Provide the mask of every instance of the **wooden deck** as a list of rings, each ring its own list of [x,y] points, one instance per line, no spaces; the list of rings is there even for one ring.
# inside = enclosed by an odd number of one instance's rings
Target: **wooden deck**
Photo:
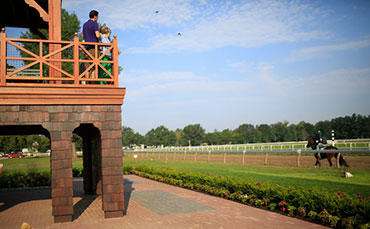
[[[112,44],[80,42],[76,33],[73,41],[61,41],[30,39],[8,38],[3,28],[0,37],[0,105],[18,105],[25,104],[29,105],[54,104],[123,104],[123,99],[125,95],[125,88],[118,88],[118,43],[115,35]],[[112,55],[111,61],[103,58],[109,51]],[[94,51],[90,53],[86,48],[86,44],[94,47]],[[103,53],[101,52],[103,45],[109,49]],[[111,71],[103,65],[111,65]],[[34,47],[32,51],[26,48],[31,46],[30,45]],[[100,76],[105,73],[105,79]],[[13,66],[15,62],[17,66]]]

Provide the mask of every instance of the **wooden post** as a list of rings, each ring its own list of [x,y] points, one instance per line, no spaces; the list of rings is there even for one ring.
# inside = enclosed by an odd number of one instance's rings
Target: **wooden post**
[[[242,163],[245,164],[245,155],[246,151],[244,149],[242,159]]]
[[[77,33],[75,33],[74,40],[74,85],[79,85],[79,39],[77,35]]]
[[[224,163],[226,163],[226,151],[224,154],[224,158],[222,159],[224,159]]]
[[[154,152],[152,152],[152,158],[154,158]]]
[[[118,44],[117,37],[118,36],[114,35],[113,44],[113,69],[114,85],[116,87],[118,87],[118,56]]]
[[[300,164],[301,150],[298,150],[297,153],[297,165],[299,168]]]
[[[336,161],[337,167],[338,168],[340,168],[340,159],[341,153],[338,153]]]
[[[176,150],[174,153],[174,160],[176,160]]]
[[[61,41],[61,0],[49,0],[48,3],[49,25],[49,40],[57,41]],[[49,67],[49,77],[62,77],[61,72]],[[61,48],[61,44],[50,44],[49,47],[49,53],[51,53]],[[61,52],[58,53],[50,57],[50,59],[62,59]],[[62,69],[62,65],[61,62],[52,62],[50,64]],[[57,80],[59,81],[51,81],[50,84],[54,83],[61,84],[61,81]],[[42,56],[42,53],[40,53],[40,56]]]
[[[195,157],[194,159],[196,162],[197,158],[197,152],[195,152]]]
[[[265,156],[264,160],[264,164],[267,165],[268,157],[268,153],[266,153]]]
[[[186,153],[186,149],[184,152],[184,159],[185,161]]]
[[[6,37],[5,28],[1,28],[0,41],[0,58],[1,62],[0,69],[0,86],[5,86],[6,84],[6,77],[7,73],[6,64]]]
[[[166,150],[166,160],[168,160],[168,152]]]
[[[207,161],[209,162],[210,161],[210,157],[211,151],[208,152],[208,157]]]

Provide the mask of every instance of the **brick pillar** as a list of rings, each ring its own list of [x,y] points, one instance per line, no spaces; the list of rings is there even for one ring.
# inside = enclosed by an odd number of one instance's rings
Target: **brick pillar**
[[[103,209],[105,214],[105,218],[118,217],[123,216],[124,204],[124,189],[123,176],[122,153],[122,143],[121,120],[121,106],[114,106],[112,112],[107,112],[106,120],[103,124],[101,133],[102,143],[102,159],[101,163],[102,169],[102,193]]]
[[[57,223],[64,222],[68,222],[72,221],[73,211],[73,188],[72,165],[72,147],[71,143],[72,135],[71,131],[54,130],[50,132],[51,142],[51,186],[52,208],[52,214],[54,217],[54,222]]]

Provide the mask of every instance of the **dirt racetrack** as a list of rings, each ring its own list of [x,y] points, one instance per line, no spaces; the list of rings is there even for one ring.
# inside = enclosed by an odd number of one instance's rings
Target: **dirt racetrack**
[[[166,153],[137,153],[139,158],[150,158],[166,160],[173,160],[202,161],[206,162],[207,161],[211,162],[224,163],[243,164],[243,154],[210,154],[206,153],[202,154],[186,153],[187,154],[181,153]],[[280,166],[297,167],[297,154],[293,155],[273,155],[269,154],[267,158],[267,164],[271,165]],[[363,155],[359,156],[348,156],[344,155],[344,158],[349,165],[353,169],[370,169],[370,156]],[[263,165],[265,162],[265,154],[245,154],[244,161],[244,165]],[[301,155],[300,160],[300,167],[314,167],[316,160],[313,155]],[[329,168],[329,162],[325,159],[320,161],[322,168]],[[336,167],[336,159],[334,158],[332,159],[333,167]],[[126,153],[126,157],[127,156],[133,157],[134,153]]]

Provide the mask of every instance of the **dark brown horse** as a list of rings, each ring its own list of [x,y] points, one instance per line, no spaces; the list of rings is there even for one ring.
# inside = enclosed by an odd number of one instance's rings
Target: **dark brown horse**
[[[315,153],[314,157],[316,158],[315,169],[317,165],[321,166],[320,160],[325,159],[325,157],[328,161],[330,165],[330,167],[332,167],[332,163],[331,160],[333,157],[337,158],[338,156],[338,152],[320,152],[320,155],[319,153]],[[311,147],[314,150],[316,150],[317,144],[315,140],[311,137],[309,137],[307,147]],[[343,167],[349,167],[347,163],[344,159],[342,155],[340,155],[339,162],[340,166]],[[338,148],[333,146],[327,146],[323,149],[326,150],[338,150]]]

